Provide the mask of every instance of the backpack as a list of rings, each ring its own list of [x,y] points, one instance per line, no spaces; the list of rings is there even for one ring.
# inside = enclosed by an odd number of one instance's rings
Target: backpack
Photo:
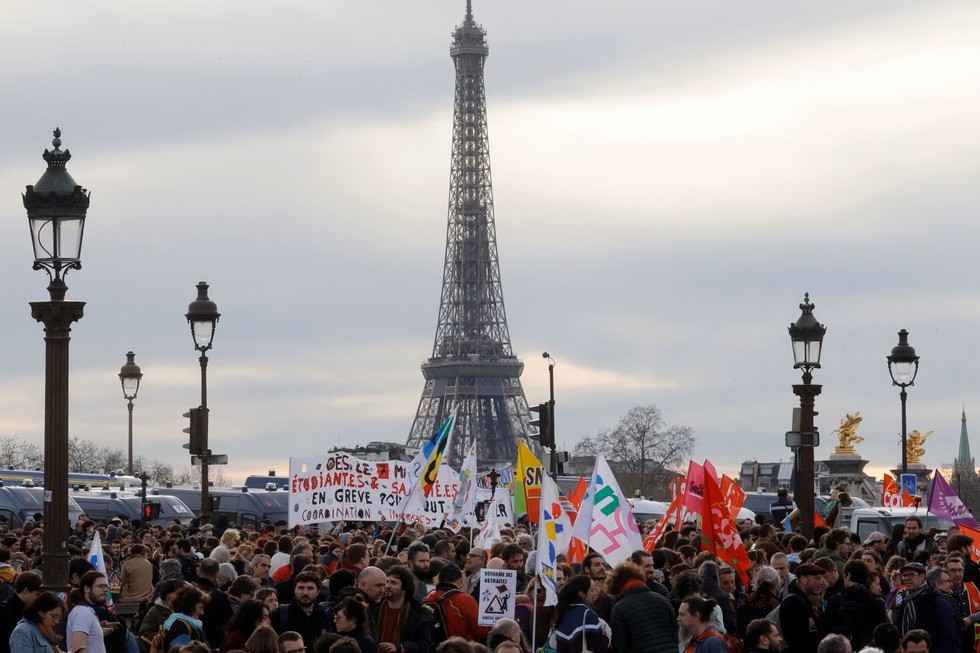
[[[149,645],[149,653],[165,653],[166,649],[165,643],[166,641],[166,629],[161,625],[156,634],[152,638],[140,637],[141,640]]]
[[[434,610],[434,619],[430,626],[430,630],[432,642],[437,645],[452,636],[448,631],[448,627],[446,611],[444,604],[445,600],[452,595],[461,593],[460,589],[452,589],[443,593],[437,600],[430,602]]]

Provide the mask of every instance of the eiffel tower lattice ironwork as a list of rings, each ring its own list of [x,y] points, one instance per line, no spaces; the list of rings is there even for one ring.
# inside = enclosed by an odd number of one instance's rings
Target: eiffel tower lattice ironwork
[[[530,414],[520,378],[524,365],[513,353],[506,319],[499,268],[495,230],[483,68],[488,52],[484,29],[473,20],[471,0],[467,1],[465,21],[456,28],[450,52],[455,66],[455,92],[447,237],[440,307],[432,355],[422,367],[425,384],[407,444],[417,447],[428,441],[455,404],[459,406],[449,461],[455,468],[460,465],[470,442],[476,438],[478,465],[483,468],[516,460],[517,441],[531,432]]]

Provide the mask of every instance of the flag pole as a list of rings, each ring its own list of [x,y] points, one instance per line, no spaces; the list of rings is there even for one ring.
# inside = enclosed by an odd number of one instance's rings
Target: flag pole
[[[537,603],[538,587],[540,579],[537,575],[534,579],[534,585],[532,599],[532,629],[531,646],[532,650],[536,650],[535,643],[536,639],[537,613],[538,607]]]
[[[398,518],[394,525],[391,535],[387,544],[383,555],[387,556],[399,526],[404,518],[405,511],[418,485],[417,483],[413,484],[401,507]]]

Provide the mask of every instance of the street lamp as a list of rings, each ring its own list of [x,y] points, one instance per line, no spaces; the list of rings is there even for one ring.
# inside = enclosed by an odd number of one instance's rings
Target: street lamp
[[[812,313],[814,306],[810,302],[807,292],[803,303],[799,305],[802,312],[798,320],[788,327],[792,343],[794,358],[794,369],[803,369],[802,384],[793,385],[793,390],[800,400],[800,445],[797,449],[797,479],[795,491],[795,499],[800,515],[800,528],[803,535],[808,538],[812,537],[814,524],[814,411],[815,397],[820,394],[822,387],[812,383],[812,370],[820,368],[823,337],[827,329],[815,319]]]
[[[896,346],[892,348],[891,353],[887,358],[889,372],[894,386],[900,387],[902,433],[901,431],[902,453],[902,464],[901,468],[902,474],[907,473],[907,436],[906,405],[907,395],[906,388],[913,385],[916,377],[919,365],[919,359],[913,347],[908,344],[908,331],[903,329],[898,332],[899,342]]]
[[[60,129],[54,129],[53,151],[44,150],[43,157],[49,166],[36,184],[27,186],[22,198],[29,222],[34,254],[34,270],[46,270],[49,278],[49,301],[30,302],[32,318],[44,324],[45,336],[44,482],[44,505],[45,525],[42,543],[44,584],[48,590],[63,591],[68,590],[68,473],[69,347],[71,324],[83,316],[84,302],[64,300],[67,288],[63,279],[68,270],[81,268],[80,252],[85,219],[91,195],[73,180],[65,167],[71,156],[68,150],[61,151]]]
[[[128,403],[128,475],[133,476],[133,402],[138,393],[142,376],[141,369],[134,361],[135,353],[130,350],[127,354],[127,362],[120,369],[119,376],[124,396]]]
[[[203,412],[203,430],[202,439],[204,451],[200,452],[202,473],[201,504],[200,518],[202,523],[210,522],[211,508],[208,483],[210,452],[207,439],[208,427],[207,389],[206,374],[208,360],[206,352],[211,349],[216,325],[220,317],[215,303],[208,298],[208,284],[202,281],[197,284],[198,295],[196,300],[190,303],[186,317],[190,326],[195,349],[200,352],[201,382],[201,408]]]

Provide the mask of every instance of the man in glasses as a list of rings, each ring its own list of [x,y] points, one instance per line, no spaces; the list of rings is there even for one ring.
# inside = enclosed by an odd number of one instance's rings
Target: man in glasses
[[[473,547],[466,556],[465,562],[463,570],[466,575],[466,581],[464,587],[465,592],[478,599],[480,571],[487,564],[487,553],[483,548],[477,547]]]
[[[955,600],[957,608],[956,617],[964,622],[964,628],[960,635],[960,644],[963,651],[976,651],[980,640],[980,626],[967,622],[969,616],[980,611],[980,592],[975,584],[964,580],[966,566],[964,558],[957,554],[952,554],[945,560],[945,568],[950,577],[950,590]]]
[[[905,588],[896,595],[892,610],[892,622],[903,636],[911,630],[923,629],[934,635],[933,650],[940,651],[953,651],[957,649],[956,635],[958,631],[951,604],[943,599],[938,588],[927,582],[925,568],[921,563],[909,562],[900,569],[901,580]]]
[[[66,625],[66,635],[71,652],[83,649],[88,653],[107,653],[106,638],[122,626],[116,622],[101,619],[97,609],[105,607],[109,587],[106,577],[98,571],[89,571],[82,576],[78,589],[73,591],[72,599],[81,599],[69,612]]]

